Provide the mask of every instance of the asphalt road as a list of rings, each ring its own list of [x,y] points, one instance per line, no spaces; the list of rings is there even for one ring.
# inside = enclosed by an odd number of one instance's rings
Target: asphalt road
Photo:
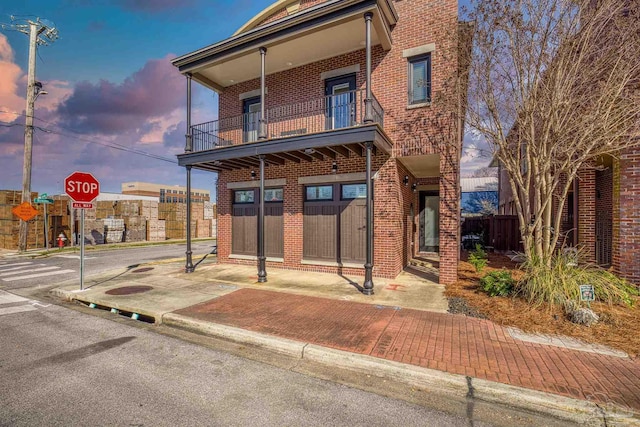
[[[488,425],[445,414],[397,399],[393,399],[240,357],[156,333],[152,325],[140,327],[132,320],[113,321],[57,306],[20,300],[4,291],[0,293],[0,426],[36,425],[183,426],[295,426],[451,426]]]
[[[0,289],[7,290],[25,288],[50,286],[77,277],[79,281],[80,263],[79,252],[59,251],[53,249],[45,256],[39,256],[35,258],[23,257],[6,257],[0,258]],[[85,251],[84,273],[86,277],[106,271],[144,263],[185,257],[186,245],[182,243],[145,246],[123,247],[115,249],[108,249],[92,248]],[[192,249],[194,260],[210,253],[215,245],[215,240],[192,242]]]

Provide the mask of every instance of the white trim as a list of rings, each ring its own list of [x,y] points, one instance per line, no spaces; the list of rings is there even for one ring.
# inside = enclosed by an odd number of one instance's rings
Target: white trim
[[[298,12],[298,11],[300,7],[300,0],[299,0],[294,3],[290,4],[286,6],[287,14],[290,15],[294,13]]]
[[[408,110],[419,108],[428,107],[432,106],[431,105],[431,102],[424,102],[426,103],[408,104],[406,108]]]
[[[335,182],[361,181],[366,179],[366,174],[363,172],[356,173],[334,174],[298,177],[298,184],[317,184]]]
[[[416,189],[418,190],[416,191],[439,191],[440,187],[439,184],[431,184],[427,185],[418,185]]]
[[[252,181],[232,182],[226,184],[227,189],[235,189],[256,188],[260,186],[260,180],[250,180]],[[286,185],[286,178],[281,178],[279,179],[271,179],[265,180],[265,187],[277,187]]]
[[[360,71],[360,64],[353,64],[355,65],[345,67],[338,69],[328,71],[320,73],[320,80],[323,81],[327,79],[344,75],[356,73]]]
[[[364,264],[356,263],[341,263],[333,261],[308,260],[307,260],[303,259],[300,263],[302,265],[312,265],[332,267],[353,268],[360,269],[364,269]]]
[[[403,58],[407,58],[416,56],[432,52],[436,50],[436,46],[435,43],[431,43],[424,45],[420,46],[403,50],[402,55]]]
[[[257,256],[250,255],[234,254],[230,254],[228,258],[230,259],[251,260],[257,260]],[[283,263],[285,259],[281,258],[271,257],[266,257],[266,261],[271,262],[278,262]]]
[[[239,94],[239,100],[242,100],[255,97],[259,97],[261,93],[260,89],[256,89],[251,91],[250,91]],[[265,94],[268,94],[268,89],[269,88],[265,87]]]

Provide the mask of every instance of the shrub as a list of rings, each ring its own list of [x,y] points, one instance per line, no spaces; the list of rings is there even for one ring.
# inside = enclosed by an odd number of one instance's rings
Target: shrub
[[[476,244],[475,249],[470,254],[468,260],[474,267],[477,273],[482,271],[482,269],[488,264],[487,254],[482,248],[480,244]]]
[[[512,293],[514,285],[514,280],[510,272],[506,270],[495,270],[484,276],[480,281],[482,289],[492,297],[497,296],[507,296]]]
[[[568,301],[580,301],[579,285],[590,284],[594,286],[595,300],[609,304],[624,304],[629,306],[633,305],[633,297],[639,294],[638,289],[625,280],[594,264],[575,262],[575,254],[561,253],[556,254],[552,259],[550,266],[545,265],[539,258],[532,257],[524,262],[521,267],[524,271],[524,276],[517,286],[518,293],[531,303],[538,304],[547,303],[551,305],[566,305]]]

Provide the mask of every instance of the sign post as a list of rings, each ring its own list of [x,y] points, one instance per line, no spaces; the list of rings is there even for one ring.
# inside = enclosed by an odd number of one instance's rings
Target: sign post
[[[584,285],[579,285],[580,295],[581,302],[582,301],[586,301],[589,308],[590,308],[590,302],[595,300],[595,294],[593,285],[589,284],[582,284]]]
[[[73,201],[72,208],[81,209],[80,242],[81,242],[80,265],[80,290],[83,290],[84,274],[84,256],[85,246],[84,231],[85,209],[93,208],[93,200],[100,194],[99,183],[92,174],[83,172],[74,172],[65,179],[65,192]]]
[[[48,232],[48,228],[47,205],[49,204],[53,204],[53,199],[47,197],[47,193],[42,193],[39,197],[34,199],[34,203],[39,204],[44,204],[44,225],[45,247],[48,252],[49,247]]]
[[[25,251],[27,248],[26,233],[28,229],[26,222],[27,222],[34,218],[38,213],[38,212],[27,200],[12,209],[12,213],[22,220],[25,224]]]

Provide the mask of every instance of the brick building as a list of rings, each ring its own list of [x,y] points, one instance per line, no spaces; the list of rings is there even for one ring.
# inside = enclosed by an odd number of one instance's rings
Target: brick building
[[[611,267],[614,272],[636,284],[640,284],[640,203],[640,149],[635,148],[620,152],[618,160],[607,155],[590,167],[579,172],[579,176],[573,184],[562,212],[562,223],[560,244],[581,247],[586,261],[595,263],[604,267]],[[499,196],[499,214],[515,215],[515,208],[506,172],[501,171]]]
[[[414,256],[421,253],[439,254],[441,283],[456,281],[459,255],[459,180],[461,95],[458,79],[458,1],[431,2],[424,0],[279,0],[251,19],[230,38],[177,58],[172,62],[187,79],[187,141],[184,154],[178,156],[179,164],[186,167],[188,187],[192,168],[218,172],[218,259],[225,263],[258,263],[259,282],[266,280],[265,266],[303,270],[365,275],[364,293],[372,293],[372,276],[392,278],[399,274]],[[217,120],[191,126],[191,85],[193,80],[220,94]]]
[[[158,184],[143,182],[126,182],[121,184],[121,190],[123,195],[130,195],[156,197],[159,202],[164,203],[185,203],[187,191],[186,186]],[[210,202],[210,190],[195,189],[191,188],[191,200],[194,202]]]

